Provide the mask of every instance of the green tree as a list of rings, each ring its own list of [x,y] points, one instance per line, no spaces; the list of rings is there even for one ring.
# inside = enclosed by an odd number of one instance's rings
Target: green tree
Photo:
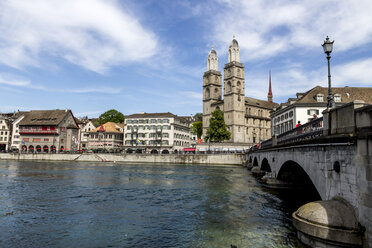
[[[228,130],[224,120],[224,115],[222,111],[218,109],[212,112],[212,118],[211,116],[209,127],[207,131],[207,135],[206,139],[215,142],[220,142],[225,140],[229,140],[231,136],[231,134]]]
[[[98,119],[96,124],[100,125],[101,123],[103,124],[108,122],[123,123],[124,121],[124,115],[120,112],[114,109],[111,109],[100,115]]]
[[[192,122],[191,128],[192,132],[196,135],[197,135],[198,138],[201,138],[203,131],[203,126],[202,121],[198,121],[193,123]]]
[[[196,113],[194,116],[196,122],[198,122],[202,121],[203,115],[202,113]]]

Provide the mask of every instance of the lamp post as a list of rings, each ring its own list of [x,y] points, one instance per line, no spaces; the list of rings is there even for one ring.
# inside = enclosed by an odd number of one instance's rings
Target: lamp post
[[[331,83],[330,64],[330,60],[331,56],[330,55],[332,51],[334,41],[330,41],[328,36],[327,35],[326,39],[322,45],[323,48],[325,53],[327,54],[328,66],[328,90],[327,103],[327,107],[328,109],[336,107],[335,106],[335,104],[334,99],[332,94]]]

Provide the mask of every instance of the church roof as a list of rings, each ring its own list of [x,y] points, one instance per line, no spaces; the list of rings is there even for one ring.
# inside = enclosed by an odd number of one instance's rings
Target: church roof
[[[253,98],[251,97],[245,97],[245,104],[248,105],[258,107],[260,107],[268,109],[273,109],[273,107],[275,107],[280,106],[276,103],[267,101]]]
[[[234,37],[230,44],[230,47],[238,47],[238,43],[236,39],[235,40],[235,35]]]

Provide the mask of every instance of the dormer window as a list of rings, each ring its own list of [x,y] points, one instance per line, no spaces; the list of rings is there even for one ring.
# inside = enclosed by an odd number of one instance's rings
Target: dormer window
[[[341,94],[335,94],[334,97],[334,101],[337,102],[341,102]]]
[[[316,101],[319,102],[324,102],[324,95],[322,94],[317,94],[316,97]]]

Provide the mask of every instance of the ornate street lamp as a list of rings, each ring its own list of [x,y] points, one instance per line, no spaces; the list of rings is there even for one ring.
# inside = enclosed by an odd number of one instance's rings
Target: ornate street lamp
[[[331,82],[330,65],[330,60],[331,56],[330,55],[332,51],[334,41],[330,41],[328,36],[327,35],[326,39],[322,45],[323,48],[325,53],[327,54],[328,66],[328,89],[327,104],[327,108],[334,108],[335,106],[334,98],[333,98],[331,86]]]

